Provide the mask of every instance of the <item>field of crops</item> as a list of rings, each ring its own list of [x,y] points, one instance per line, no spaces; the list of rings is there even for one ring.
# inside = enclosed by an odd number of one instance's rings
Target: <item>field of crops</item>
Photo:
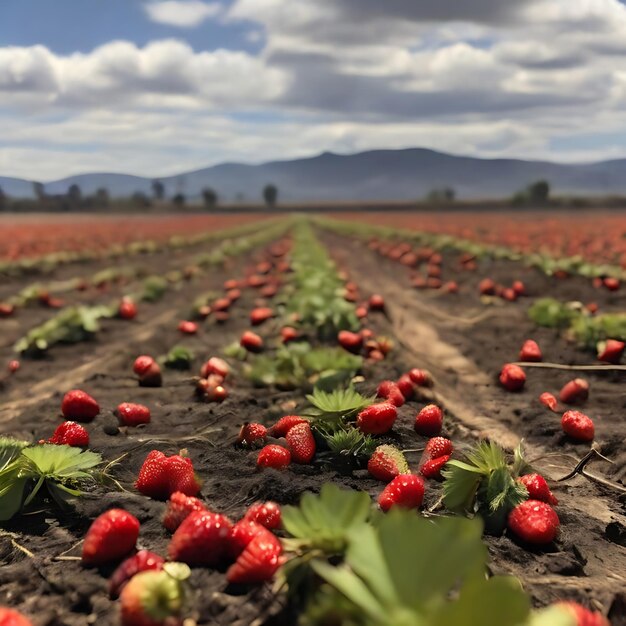
[[[320,217],[264,215],[104,218],[49,217],[44,223],[2,216],[0,224],[0,602],[24,617],[5,626],[203,626],[626,626],[626,357],[626,218],[608,212],[545,218],[538,214],[342,214]]]

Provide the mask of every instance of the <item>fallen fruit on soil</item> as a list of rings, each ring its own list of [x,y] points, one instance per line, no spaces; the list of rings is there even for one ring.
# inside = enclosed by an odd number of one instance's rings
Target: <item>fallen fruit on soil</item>
[[[563,414],[561,423],[562,428],[566,435],[577,441],[584,442],[588,442],[593,441],[595,434],[595,427],[593,421],[585,414],[579,411],[571,410]]]
[[[378,499],[379,506],[385,512],[396,506],[402,508],[412,509],[421,507],[424,495],[424,484],[423,479],[418,476],[411,474],[400,474],[393,479],[383,490]]]
[[[64,395],[61,406],[61,411],[65,419],[81,422],[90,422],[100,413],[100,408],[96,400],[84,391],[80,390],[71,390]]]
[[[139,520],[123,509],[110,509],[96,518],[87,532],[82,549],[82,562],[87,565],[99,565],[117,561],[127,555],[134,549],[139,533]]]
[[[508,518],[508,529],[519,538],[528,543],[534,545],[545,545],[551,543],[557,536],[560,524],[558,516],[549,504],[536,500],[531,499],[520,504],[511,511]]]

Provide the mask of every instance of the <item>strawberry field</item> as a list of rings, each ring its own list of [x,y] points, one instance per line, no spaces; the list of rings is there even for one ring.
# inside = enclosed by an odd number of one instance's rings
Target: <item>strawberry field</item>
[[[618,626],[626,624],[626,358],[625,221],[620,216],[570,217],[566,224],[534,215],[508,220],[470,216],[337,214],[331,217],[228,216],[111,220],[97,230],[83,222],[80,232],[53,221],[47,232],[34,232],[23,222],[0,234],[0,626],[187,626],[211,624],[250,626]]]

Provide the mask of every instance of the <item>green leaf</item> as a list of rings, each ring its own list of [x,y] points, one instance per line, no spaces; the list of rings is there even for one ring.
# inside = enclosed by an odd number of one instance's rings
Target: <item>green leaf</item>
[[[194,358],[194,352],[188,348],[179,345],[172,348],[168,353],[164,359],[164,364],[168,367],[174,369],[190,369]]]
[[[43,476],[57,480],[77,480],[91,477],[87,470],[93,469],[102,462],[102,457],[95,452],[65,445],[43,444],[23,449],[22,454],[28,461],[24,471],[33,477]]]
[[[20,456],[22,449],[29,445],[29,442],[21,441],[7,437],[0,437],[0,473],[19,456]]]
[[[307,414],[327,420],[338,420],[350,418],[354,416],[360,411],[372,404],[374,398],[365,396],[356,391],[352,386],[346,389],[336,389],[330,393],[316,388],[313,393],[306,396],[309,402],[315,410],[313,411],[307,411]]]

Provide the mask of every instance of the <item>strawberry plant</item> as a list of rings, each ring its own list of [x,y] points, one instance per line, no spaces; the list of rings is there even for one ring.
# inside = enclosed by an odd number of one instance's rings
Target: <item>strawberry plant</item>
[[[179,345],[172,348],[163,359],[163,365],[172,369],[188,370],[191,368],[194,357],[193,351],[188,348]]]
[[[328,429],[333,430],[340,427],[346,421],[353,420],[361,410],[372,404],[373,398],[362,395],[351,386],[346,389],[337,388],[330,392],[320,389],[316,389],[306,397],[311,406],[305,414],[313,418],[314,423],[322,424]]]

